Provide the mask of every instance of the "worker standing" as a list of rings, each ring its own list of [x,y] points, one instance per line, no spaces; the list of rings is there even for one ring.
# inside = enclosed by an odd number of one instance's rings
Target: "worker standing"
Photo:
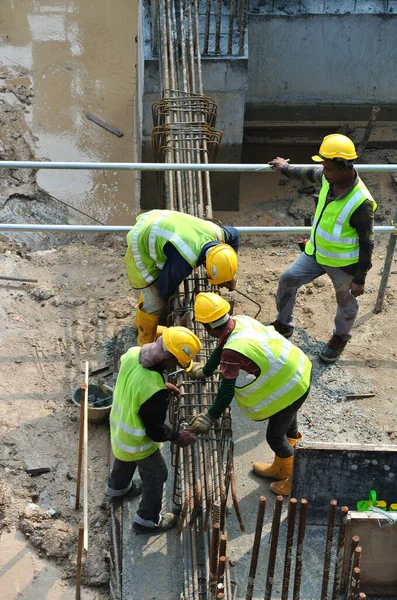
[[[164,379],[164,371],[168,369],[174,370],[178,362],[182,367],[187,369],[201,348],[200,340],[187,328],[178,326],[164,329],[163,335],[155,341],[142,347],[131,347],[121,358],[121,364],[114,392],[112,409],[110,414],[111,436],[111,444],[115,459],[106,487],[106,496],[119,497],[131,493],[133,475],[137,468],[142,481],[142,497],[133,524],[133,530],[137,533],[160,533],[168,530],[176,525],[177,517],[172,513],[161,514],[163,487],[168,475],[166,466],[160,450],[160,442],[171,441],[184,448],[196,442],[194,435],[188,431],[175,431],[165,424],[168,405],[168,389]],[[136,486],[132,491],[137,495]]]
[[[311,157],[315,162],[322,163],[321,167],[302,168],[291,166],[282,158],[278,157],[268,163],[276,170],[288,177],[307,182],[322,184],[311,232],[310,238],[305,245],[304,251],[280,277],[276,300],[278,315],[272,324],[278,332],[288,338],[294,333],[293,310],[299,288],[326,273],[330,277],[335,290],[337,305],[333,335],[320,352],[320,359],[328,363],[334,363],[343,351],[352,334],[351,333],[358,311],[357,297],[364,293],[366,275],[370,269],[374,242],[373,230],[374,214],[377,204],[353,167],[353,163],[357,156],[354,144],[348,137],[338,134],[325,136],[318,155]]]
[[[204,366],[194,363],[188,375],[195,380],[210,376],[220,364],[221,376],[220,386],[213,404],[208,410],[192,419],[189,428],[192,433],[206,433],[229,405],[234,397],[243,413],[252,420],[259,421],[268,420],[266,439],[275,454],[273,463],[254,463],[253,468],[258,475],[279,480],[271,484],[271,489],[275,494],[289,495],[290,491],[294,456],[294,448],[298,439],[302,437],[298,432],[297,412],[309,394],[312,365],[307,356],[298,348],[284,338],[271,326],[265,326],[251,317],[241,315],[230,317],[230,304],[224,299],[215,293],[199,293],[196,298],[194,312],[196,321],[203,323],[209,335],[218,339],[217,346]]]
[[[137,223],[127,235],[128,248],[125,257],[125,263],[130,284],[135,289],[141,291],[135,322],[138,332],[138,346],[154,341],[161,312],[169,298],[176,292],[179,286],[191,273],[193,269],[201,265],[205,266],[209,283],[213,285],[223,285],[229,289],[234,289],[238,264],[237,253],[239,246],[239,235],[235,227],[223,227],[187,214],[166,210],[152,210],[137,217]]]

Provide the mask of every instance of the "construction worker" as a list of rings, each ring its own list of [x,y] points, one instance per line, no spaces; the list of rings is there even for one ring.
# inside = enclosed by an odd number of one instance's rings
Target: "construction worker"
[[[164,484],[167,478],[167,468],[160,450],[160,442],[171,441],[184,448],[196,442],[194,435],[188,431],[175,431],[165,424],[168,405],[168,387],[177,388],[164,382],[164,370],[174,370],[178,363],[187,369],[201,348],[200,340],[187,328],[178,326],[164,329],[162,336],[154,342],[141,347],[131,347],[121,358],[121,364],[114,392],[112,409],[110,414],[111,436],[111,444],[115,459],[106,487],[106,496],[119,497],[125,495],[139,495],[140,490],[132,482],[132,478],[137,468],[142,481],[142,497],[133,524],[133,530],[137,533],[160,533],[168,530],[175,526],[177,518],[173,513],[160,514]]]
[[[330,277],[335,290],[337,305],[334,331],[332,337],[320,352],[320,357],[324,362],[331,363],[335,362],[343,351],[352,334],[351,333],[358,311],[357,297],[364,293],[365,279],[370,268],[374,242],[373,228],[374,214],[377,204],[353,167],[353,163],[357,156],[354,144],[347,136],[332,133],[324,138],[318,154],[312,157],[315,162],[321,163],[321,167],[302,168],[291,166],[282,158],[278,157],[269,163],[275,170],[288,177],[307,182],[322,184],[311,232],[310,238],[305,245],[304,251],[280,277],[276,301],[278,313],[273,325],[278,332],[288,338],[294,333],[293,310],[299,288],[326,273]]]
[[[133,288],[141,291],[135,321],[138,332],[138,346],[154,341],[161,312],[169,298],[175,293],[183,280],[190,275],[193,269],[200,265],[205,266],[209,283],[234,289],[238,262],[236,253],[239,247],[239,234],[234,227],[222,227],[208,221],[180,212],[165,210],[152,210],[137,217],[136,224],[127,236],[128,248],[125,257],[125,261],[129,282]]]
[[[199,293],[196,298],[194,312],[196,321],[203,323],[208,334],[218,339],[217,346],[204,366],[194,363],[188,375],[195,380],[210,376],[220,364],[221,378],[220,386],[213,404],[208,410],[192,419],[189,428],[192,433],[206,433],[229,405],[234,397],[243,413],[249,418],[255,421],[268,420],[266,439],[275,454],[273,463],[254,463],[253,471],[260,476],[280,480],[271,484],[271,489],[275,494],[289,495],[294,456],[294,448],[298,439],[302,437],[298,432],[297,412],[309,394],[312,365],[307,356],[298,348],[284,338],[271,326],[265,326],[251,317],[241,315],[230,317],[230,304],[219,295],[212,293]]]

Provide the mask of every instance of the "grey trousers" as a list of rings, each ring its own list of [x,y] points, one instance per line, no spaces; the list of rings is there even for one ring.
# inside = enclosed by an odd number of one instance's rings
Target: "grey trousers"
[[[158,450],[148,457],[141,460],[126,462],[115,458],[114,463],[108,481],[108,486],[114,490],[123,490],[128,488],[128,487],[137,468],[142,482],[142,494],[141,499],[137,513],[142,520],[147,521],[151,521],[156,524],[158,523],[162,504],[163,488],[168,475],[168,471],[160,450]]]
[[[334,286],[337,304],[334,333],[345,341],[351,338],[351,333],[358,311],[358,300],[349,293],[350,286],[353,276],[346,273],[341,268],[329,267],[318,264],[313,256],[302,253],[286,271],[280,276],[276,302],[278,312],[277,319],[282,325],[294,325],[293,316],[293,310],[295,303],[298,289],[303,285],[311,282],[322,275],[328,274]]]

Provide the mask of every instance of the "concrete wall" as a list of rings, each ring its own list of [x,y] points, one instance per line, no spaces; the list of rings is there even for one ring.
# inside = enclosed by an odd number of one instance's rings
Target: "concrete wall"
[[[397,96],[397,78],[395,72],[397,61],[397,15],[355,14],[311,14],[288,16],[281,16],[250,13],[248,21],[249,53],[247,103],[286,103],[394,103]]]
[[[330,500],[337,499],[339,507],[345,505],[351,510],[356,510],[356,505],[359,500],[367,500],[371,489],[376,490],[378,500],[385,500],[388,505],[397,502],[397,445],[379,446],[368,444],[357,445],[336,443],[332,444],[325,444],[312,442],[296,448],[291,496],[297,498],[306,498],[309,503],[309,522],[324,525]]]

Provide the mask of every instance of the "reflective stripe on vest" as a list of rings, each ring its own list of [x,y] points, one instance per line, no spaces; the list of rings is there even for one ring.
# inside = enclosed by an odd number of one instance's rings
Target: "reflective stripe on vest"
[[[303,352],[275,331],[273,327],[266,327],[254,319],[244,316],[235,316],[236,325],[223,348],[231,348],[254,361],[260,369],[260,375],[252,382],[241,388],[235,387],[235,399],[246,416],[254,420],[263,420],[279,412],[300,398],[308,390],[310,383],[311,363]]]
[[[135,347],[129,349],[121,358],[121,365],[116,384],[110,417],[112,450],[116,458],[123,461],[141,460],[151,455],[159,448],[160,444],[154,441],[147,435],[139,413],[142,404],[161,389],[167,389],[159,372],[147,370],[139,363],[140,347]]]
[[[125,257],[125,262],[128,276],[131,286],[137,289],[146,287],[157,279],[165,263],[166,258],[163,249],[167,242],[171,242],[181,255],[195,269],[203,247],[210,242],[224,242],[224,233],[222,228],[211,222],[188,215],[174,211],[160,210],[152,210],[137,218],[137,223],[127,236],[128,248]]]
[[[145,222],[151,215],[152,210],[144,215],[139,220],[135,226],[132,231],[131,242],[131,251],[137,268],[144,281],[148,284],[152,283],[156,279],[151,275],[150,275],[143,262],[141,256],[138,245],[138,240],[139,234]],[[127,237],[127,244],[128,242],[128,235]]]
[[[367,199],[371,201],[375,210],[376,204],[365,185],[360,178],[352,190],[343,198],[334,200],[326,204],[327,195],[329,190],[329,185],[323,176],[323,181],[310,238],[305,248],[306,254],[313,255],[316,249],[316,259],[319,264],[338,267],[344,266],[358,262],[359,254],[359,239],[354,228],[350,226],[350,218],[354,211]]]

